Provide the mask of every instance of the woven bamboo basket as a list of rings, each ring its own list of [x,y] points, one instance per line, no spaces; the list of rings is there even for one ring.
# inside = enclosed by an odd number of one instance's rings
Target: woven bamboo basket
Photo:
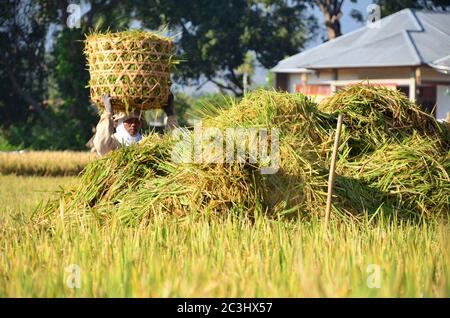
[[[100,34],[96,33],[87,36],[85,42],[85,55],[87,56],[90,79],[89,83],[91,99],[100,109],[104,108],[101,100],[102,94],[109,94],[111,98],[111,105],[115,111],[146,110],[164,107],[168,99],[171,82],[170,78],[171,66],[177,62],[173,57],[173,43],[171,39],[160,36],[150,32],[134,31],[126,31],[124,32]]]

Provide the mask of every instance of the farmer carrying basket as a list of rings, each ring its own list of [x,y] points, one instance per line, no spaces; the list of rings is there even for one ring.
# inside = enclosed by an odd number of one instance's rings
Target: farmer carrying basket
[[[170,131],[178,125],[174,109],[174,97],[170,90],[171,83],[170,76],[171,66],[177,63],[172,54],[173,48],[172,40],[149,32],[135,31],[125,31],[116,33],[96,34],[87,35],[85,53],[87,57],[90,75],[89,83],[91,99],[101,109],[101,116],[96,128],[96,133],[92,140],[95,151],[101,156],[122,146],[127,146],[139,142],[142,138],[140,131],[146,124],[143,114],[145,110],[156,109],[163,109],[167,116],[166,131]]]

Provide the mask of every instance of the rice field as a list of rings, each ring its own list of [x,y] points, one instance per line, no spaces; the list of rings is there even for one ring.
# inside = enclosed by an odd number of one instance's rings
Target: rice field
[[[45,176],[73,176],[79,174],[87,165],[91,161],[96,158],[96,154],[89,152],[61,151],[29,151],[27,152],[0,152],[0,175],[7,175],[11,174],[20,175]]]
[[[34,177],[0,176],[0,297],[450,297],[448,222],[437,219],[416,223],[404,221],[396,223],[381,219],[362,219],[357,222],[340,218],[332,219],[328,236],[323,233],[320,220],[314,219],[302,222],[289,222],[261,217],[251,220],[241,217],[230,217],[218,220],[198,215],[179,217],[168,214],[157,215],[146,224],[132,227],[112,222],[106,225],[86,224],[76,227],[67,227],[65,222],[56,220],[55,232],[41,231],[29,220],[35,206],[42,198],[56,197],[54,191],[61,186],[67,187],[79,182],[77,178],[63,177]],[[62,214],[54,217],[63,219]]]
[[[249,158],[239,162],[216,162],[212,163],[176,162],[191,146],[172,152],[176,139],[169,135],[150,134],[137,144],[117,150],[89,163],[80,177],[28,177],[13,175],[0,176],[0,297],[450,297],[449,251],[450,129],[422,111],[399,92],[381,88],[359,85],[345,89],[318,105],[304,95],[259,91],[249,94],[242,100],[220,109],[211,107],[203,118],[203,126],[226,132],[228,128],[279,128],[279,172],[263,176],[260,171],[268,162],[251,163]],[[338,113],[344,113],[342,141],[336,166],[336,178],[332,214],[328,230],[322,227],[331,149]],[[196,139],[195,130],[186,133],[187,140]],[[207,137],[204,146],[210,145],[212,139]]]

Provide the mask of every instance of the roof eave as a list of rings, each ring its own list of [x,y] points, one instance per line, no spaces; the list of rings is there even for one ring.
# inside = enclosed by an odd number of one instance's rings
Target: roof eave
[[[316,70],[331,69],[341,69],[364,68],[377,68],[400,67],[416,67],[428,65],[423,63],[407,64],[401,64],[395,63],[397,64],[374,65],[365,65],[361,64],[361,65],[356,64],[354,65],[318,65],[310,66],[307,68],[301,68],[295,69],[291,68],[283,69],[279,68],[270,70],[275,73],[305,73],[301,70],[308,70],[308,73],[312,73]]]
[[[313,69],[307,68],[283,68],[275,67],[269,70],[274,73],[313,73],[314,71]]]

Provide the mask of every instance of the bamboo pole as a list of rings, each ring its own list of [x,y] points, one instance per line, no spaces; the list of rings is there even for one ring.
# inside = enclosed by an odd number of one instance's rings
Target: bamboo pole
[[[324,229],[325,231],[328,227],[328,224],[330,216],[331,209],[332,203],[332,197],[334,184],[335,174],[336,159],[339,146],[340,137],[343,119],[342,112],[338,116],[338,121],[337,125],[335,138],[334,143],[332,156],[331,160],[329,177],[328,182],[328,187],[327,202],[325,214]]]

